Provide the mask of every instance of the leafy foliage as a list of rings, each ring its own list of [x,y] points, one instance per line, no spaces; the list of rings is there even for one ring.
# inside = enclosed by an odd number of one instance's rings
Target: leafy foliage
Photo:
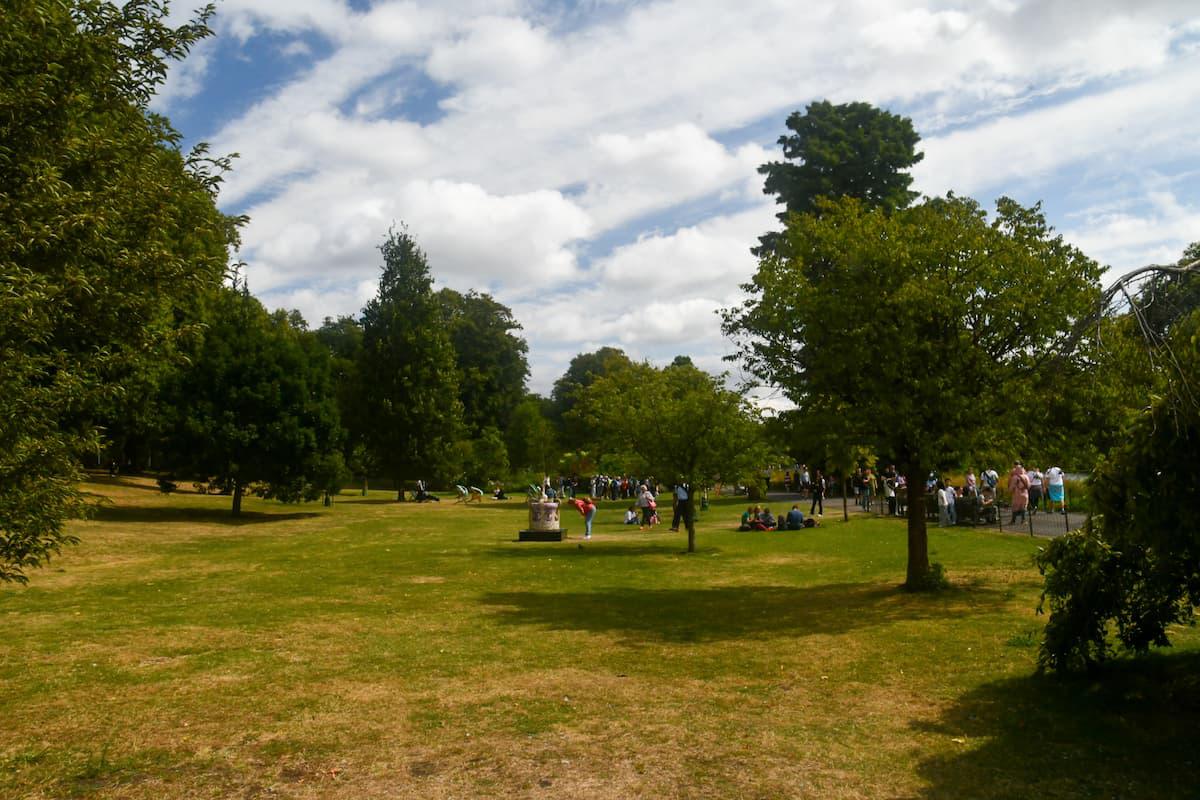
[[[1169,644],[1168,625],[1192,620],[1194,606],[1200,603],[1200,489],[1195,478],[1195,454],[1200,451],[1200,405],[1193,380],[1200,374],[1200,313],[1194,312],[1176,326],[1171,338],[1172,352],[1185,379],[1163,372],[1164,389],[1132,424],[1120,446],[1096,468],[1091,484],[1093,515],[1086,529],[1053,542],[1038,556],[1038,566],[1046,578],[1040,611],[1049,605],[1050,614],[1039,663],[1056,670],[1093,668],[1110,656],[1109,630],[1114,623],[1120,645],[1137,653]]]
[[[600,451],[630,454],[639,460],[633,467],[666,480],[687,482],[697,489],[719,483],[733,483],[764,463],[765,452],[756,413],[740,395],[723,387],[722,381],[688,365],[673,365],[659,371],[648,364],[635,364],[612,370],[578,396],[578,407],[572,412]],[[694,513],[688,515],[688,552],[695,550]]]
[[[457,472],[455,443],[461,439],[462,413],[454,349],[447,330],[443,307],[434,295],[426,257],[407,230],[391,231],[381,247],[384,263],[376,297],[367,304],[362,313],[363,341],[358,367],[371,434],[366,443],[375,461],[397,484],[429,475],[448,478]]]
[[[513,468],[533,470],[543,476],[547,474],[559,448],[556,431],[548,412],[550,401],[536,396],[531,396],[524,399],[514,410],[506,435],[507,451]]]
[[[562,444],[572,448],[583,447],[587,442],[587,433],[579,424],[579,417],[570,413],[595,381],[612,373],[628,368],[633,363],[622,349],[605,346],[593,352],[578,354],[571,361],[566,372],[555,383],[551,393],[552,407],[555,421],[559,424]]]
[[[268,314],[256,299],[237,289],[223,288],[214,293],[202,344],[168,390],[169,404],[176,416],[165,442],[171,471],[220,486],[233,494],[233,511],[238,514],[243,493],[250,487],[259,495],[291,502],[315,498],[335,485],[340,472],[340,430],[328,354],[313,334],[297,328],[287,313]]]
[[[455,355],[464,419],[468,431],[476,435],[488,426],[506,428],[516,406],[523,399],[529,370],[527,358],[528,347],[525,341],[513,333],[521,328],[508,307],[496,301],[489,295],[470,291],[464,295],[449,289],[441,289],[436,296],[443,309]]]
[[[923,154],[915,151],[920,138],[909,119],[876,108],[868,103],[858,102],[838,105],[820,101],[809,104],[804,113],[792,112],[785,124],[792,132],[777,139],[786,161],[770,162],[759,167],[759,173],[765,175],[763,193],[774,195],[785,208],[777,216],[785,224],[792,213],[821,213],[819,198],[855,197],[869,208],[879,208],[885,211],[907,207],[918,195],[909,189],[913,178],[905,171],[922,160]],[[762,245],[754,253],[761,256],[773,251],[780,243],[779,233],[769,233],[759,239]]]
[[[922,487],[929,468],[952,466],[973,452],[999,446],[1020,447],[1026,420],[1022,409],[1033,401],[1056,341],[1090,305],[1097,292],[1098,265],[1051,233],[1040,211],[1002,198],[992,222],[974,201],[950,196],[888,214],[852,198],[821,201],[819,215],[795,215],[789,220],[783,256],[764,256],[752,282],[745,287],[752,299],[725,313],[725,331],[741,341],[746,367],[759,378],[783,389],[817,428],[828,432],[845,446],[862,445],[891,458],[908,477],[909,537],[908,586],[923,585],[929,572]]]
[[[179,137],[164,117],[147,113],[147,103],[166,75],[168,60],[184,56],[193,44],[208,35],[209,6],[192,22],[176,29],[165,24],[165,4],[156,0],[132,0],[119,6],[97,0],[16,0],[6,5],[0,47],[0,581],[19,581],[69,539],[61,523],[84,508],[74,487],[78,451],[95,448],[97,432],[90,420],[106,405],[115,405],[147,364],[169,353],[180,331],[177,322],[196,298],[221,280],[237,222],[218,213],[213,198],[228,160],[208,158],[202,147],[185,157],[178,149]]]

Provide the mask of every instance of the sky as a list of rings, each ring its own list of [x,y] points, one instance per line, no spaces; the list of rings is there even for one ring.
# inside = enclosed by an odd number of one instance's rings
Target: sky
[[[789,114],[816,100],[863,101],[911,118],[922,139],[913,188],[925,195],[968,194],[990,208],[1002,195],[1042,207],[1055,230],[1110,269],[1109,279],[1146,264],[1175,262],[1189,242],[1200,240],[1200,3],[1195,0],[977,0],[953,2],[774,0],[636,2],[619,0],[219,0],[212,36],[172,69],[154,103],[192,143],[207,141],[214,153],[239,155],[221,190],[220,205],[228,213],[248,215],[239,253],[251,291],[270,308],[299,309],[314,328],[327,316],[355,315],[375,293],[382,263],[378,248],[392,226],[405,224],[427,254],[435,286],[487,292],[512,309],[529,344],[530,389],[546,395],[574,355],[608,345],[660,365],[683,353],[713,373],[737,367],[722,360],[734,347],[720,332],[719,309],[737,304],[757,264],[749,251],[761,233],[778,228],[774,198],[763,194],[759,164],[782,157],[777,143]],[[180,23],[190,15],[183,5],[171,14]]]

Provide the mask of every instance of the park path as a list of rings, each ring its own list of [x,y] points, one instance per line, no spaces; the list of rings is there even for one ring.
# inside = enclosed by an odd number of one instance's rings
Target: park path
[[[1042,538],[1056,538],[1084,526],[1087,514],[1069,511],[1066,515],[1056,512],[1043,511],[1027,516],[1026,520],[1015,525],[1009,525],[1010,512],[1005,508],[997,524],[962,525],[957,527],[969,529],[974,527],[996,530],[1008,534],[1032,536]],[[803,512],[807,515],[812,498],[798,493],[773,491],[767,493],[766,503],[774,507],[778,513],[781,508],[784,513],[794,504],[799,504]],[[825,517],[842,514],[842,497],[836,496],[825,500]],[[851,497],[848,507],[850,515],[862,515],[867,514]],[[930,527],[937,527],[937,520],[930,520]]]

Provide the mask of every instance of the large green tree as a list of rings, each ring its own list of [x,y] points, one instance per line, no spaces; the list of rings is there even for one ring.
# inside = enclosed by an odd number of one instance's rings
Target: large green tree
[[[368,489],[368,481],[377,469],[370,446],[373,428],[366,404],[366,395],[360,371],[364,338],[362,326],[354,317],[340,316],[336,319],[327,317],[316,331],[316,337],[329,351],[340,417],[345,430],[342,458],[349,472],[360,481],[364,496]]]
[[[511,466],[518,469],[533,470],[544,477],[560,451],[556,430],[551,418],[551,401],[537,396],[528,396],[515,408],[509,425],[505,432],[508,456]]]
[[[575,450],[586,445],[587,433],[579,424],[579,418],[570,414],[591,385],[598,379],[627,368],[633,363],[622,349],[606,346],[593,352],[577,354],[571,361],[566,371],[554,384],[551,395],[553,418],[558,425],[562,445]]]
[[[725,331],[742,342],[746,367],[761,379],[780,388],[807,415],[849,447],[862,445],[895,460],[908,482],[908,587],[921,588],[931,581],[924,510],[924,482],[929,469],[956,466],[980,451],[1020,451],[1031,411],[1042,406],[1039,390],[1056,344],[1095,303],[1100,266],[1051,232],[1038,208],[1026,208],[1002,198],[991,221],[975,201],[951,196],[889,213],[852,198],[823,202],[820,215],[792,215],[785,236],[787,257],[766,255],[747,289],[751,299],[725,313]]]
[[[593,382],[572,413],[587,433],[587,437],[597,451],[622,454],[634,462],[628,466],[671,481],[688,483],[693,487],[685,517],[688,536],[688,553],[695,550],[695,493],[717,483],[734,483],[765,463],[766,452],[756,412],[741,395],[724,387],[723,381],[686,364],[675,364],[660,370],[644,363],[613,370]]]
[[[430,476],[446,479],[457,473],[456,443],[462,438],[463,422],[455,354],[446,323],[445,311],[434,294],[427,258],[407,229],[392,230],[380,247],[384,263],[376,297],[367,304],[362,313],[363,341],[358,370],[362,382],[365,411],[364,423],[370,427],[369,447],[377,464],[397,483],[398,499],[404,499],[404,481]]]
[[[783,208],[777,216],[785,225],[791,213],[820,213],[819,198],[855,197],[868,207],[887,211],[907,207],[918,195],[909,188],[913,177],[906,171],[922,160],[923,154],[915,150],[920,138],[910,120],[862,102],[835,105],[825,100],[809,104],[804,112],[793,112],[785,123],[790,132],[777,139],[786,160],[769,162],[759,167],[759,173],[765,176],[763,193],[774,195]],[[756,256],[772,251],[780,241],[779,234],[772,232],[760,238],[761,247],[755,250]]]
[[[179,371],[166,393],[174,419],[164,438],[166,465],[174,477],[187,477],[216,485],[232,495],[232,512],[239,515],[243,496],[251,488],[261,496],[290,501],[315,498],[335,484],[339,470],[341,436],[329,354],[313,334],[298,327],[287,313],[268,314],[258,301],[240,288],[221,288],[211,297],[202,341],[191,355],[189,367]]]
[[[1127,422],[1099,462],[1090,480],[1091,516],[1085,528],[1054,541],[1039,554],[1038,564],[1046,579],[1040,612],[1049,606],[1050,613],[1040,654],[1040,666],[1061,670],[1093,669],[1110,657],[1115,640],[1128,650],[1137,652],[1168,645],[1171,625],[1191,622],[1200,599],[1200,489],[1195,477],[1195,454],[1200,451],[1200,305],[1196,301],[1194,274],[1169,273],[1155,277],[1121,314],[1101,322],[1103,351],[1095,370],[1108,377],[1129,413]],[[1179,263],[1183,266],[1196,263],[1200,248],[1192,244]]]
[[[76,487],[80,452],[95,452],[99,434],[92,419],[133,390],[142,364],[168,356],[188,306],[222,279],[235,222],[217,212],[214,197],[225,161],[208,159],[203,150],[181,154],[178,135],[165,118],[148,112],[148,102],[166,75],[167,65],[208,34],[209,6],[193,22],[176,29],[165,24],[165,4],[156,0],[129,0],[121,5],[97,0],[11,0],[2,13],[0,44],[0,580],[26,581],[25,570],[40,565],[67,540],[63,521],[84,508]]]
[[[445,288],[436,294],[443,308],[455,354],[464,419],[469,435],[478,436],[486,427],[507,428],[514,409],[524,397],[529,370],[527,359],[528,346],[524,340],[514,333],[521,328],[509,308],[488,295],[470,291],[464,294]]]

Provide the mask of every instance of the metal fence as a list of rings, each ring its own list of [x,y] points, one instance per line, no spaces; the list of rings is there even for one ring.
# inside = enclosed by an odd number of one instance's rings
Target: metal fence
[[[1048,505],[1028,509],[1022,514],[1014,515],[1006,502],[984,506],[974,498],[958,498],[951,527],[986,528],[1001,532],[1053,538],[1083,527],[1086,517],[1086,513],[1053,511]],[[860,497],[849,497],[851,510],[885,516],[905,517],[907,511],[902,497],[891,499],[872,494],[869,505]],[[925,495],[925,516],[931,527],[942,525],[935,495]]]

